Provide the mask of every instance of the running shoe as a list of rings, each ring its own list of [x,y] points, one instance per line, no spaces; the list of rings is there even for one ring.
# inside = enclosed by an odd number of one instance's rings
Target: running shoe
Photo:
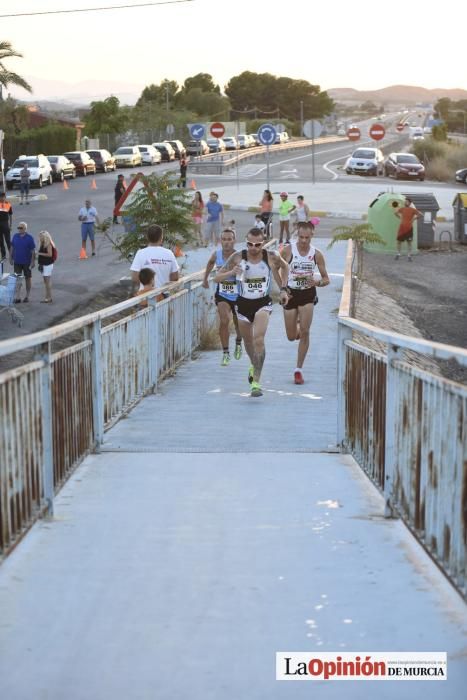
[[[221,362],[221,366],[228,366],[230,362],[230,357],[229,353],[223,353],[222,361]]]
[[[234,357],[237,360],[241,359],[242,355],[242,346],[241,342],[237,342],[235,346]]]
[[[248,372],[248,381],[251,385],[253,383],[254,375],[254,367],[252,366],[250,366]]]
[[[259,397],[263,395],[263,393],[261,389],[260,384],[256,382],[252,382],[251,387],[251,392],[250,396],[253,397]]]
[[[298,385],[300,385],[304,384],[304,380],[301,371],[295,371],[294,374],[294,383]]]

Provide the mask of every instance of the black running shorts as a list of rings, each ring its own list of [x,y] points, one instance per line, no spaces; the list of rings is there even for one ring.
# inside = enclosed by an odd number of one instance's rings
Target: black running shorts
[[[258,299],[247,299],[239,296],[237,299],[236,306],[237,314],[239,319],[248,321],[253,324],[256,313],[261,310],[271,313],[272,311],[272,300],[270,296],[266,296]]]
[[[311,287],[307,289],[292,289],[288,288],[289,300],[287,304],[283,308],[286,310],[291,310],[296,309],[300,306],[303,306],[308,304],[312,304],[316,305],[318,302],[318,298],[315,287]]]

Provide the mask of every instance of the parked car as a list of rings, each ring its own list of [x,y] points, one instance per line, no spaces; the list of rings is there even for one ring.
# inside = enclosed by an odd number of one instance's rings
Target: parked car
[[[235,150],[238,148],[238,144],[236,138],[232,136],[224,136],[223,138],[226,148],[226,150]]]
[[[14,188],[14,185],[20,183],[20,171],[26,164],[30,172],[30,182],[31,186],[41,187],[45,184],[51,185],[53,180],[51,164],[43,154],[32,156],[23,155],[16,159],[11,167],[7,171],[5,176],[6,188],[10,190]]]
[[[116,164],[114,156],[112,156],[108,150],[104,149],[89,149],[85,152],[95,161],[96,166],[96,170],[101,171],[105,173],[109,171],[116,171]]]
[[[63,155],[74,164],[76,169],[76,173],[85,176],[89,174],[96,174],[96,166],[95,161],[91,158],[87,152],[82,151],[65,152]]]
[[[402,178],[415,179],[422,181],[425,179],[425,168],[416,155],[409,153],[391,153],[384,162],[384,174],[389,177],[392,176],[396,179]]]
[[[187,144],[186,151],[187,155],[191,155],[195,156],[200,155],[205,155],[209,153],[209,146],[205,140],[192,140]]]
[[[346,136],[346,132],[345,128],[341,127],[339,127],[337,131],[337,136]]]
[[[159,151],[161,155],[162,161],[170,162],[175,160],[176,156],[175,155],[175,151],[172,146],[169,142],[161,142],[159,143],[152,143],[153,147]]]
[[[214,153],[218,152],[222,152],[226,150],[226,147],[224,142],[222,138],[217,138],[213,137],[215,138],[208,138],[207,140],[207,144],[209,148],[209,152]]]
[[[139,150],[137,146],[121,146],[115,151],[114,155],[117,167],[134,167],[142,165],[142,158]]]
[[[55,156],[47,156],[47,158],[51,164],[53,180],[58,181],[63,181],[66,177],[72,178],[76,178],[76,168],[74,164],[66,157],[61,155]]]
[[[276,132],[276,137],[275,142],[276,144],[280,144],[285,143],[289,141],[289,137],[288,133],[284,131],[285,132]]]
[[[249,148],[251,144],[251,140],[249,138],[247,134],[238,134],[237,139],[238,146],[240,149],[244,149]]]
[[[467,185],[467,168],[464,168],[457,171],[456,172],[455,177],[456,181],[464,183]]]
[[[162,160],[162,156],[160,151],[155,148],[151,145],[137,145],[138,148],[141,155],[143,165],[147,165],[160,164]]]
[[[258,139],[257,133],[252,133],[254,134],[249,134],[252,144],[253,148],[255,146],[261,145]]]
[[[382,174],[383,170],[384,157],[382,151],[377,148],[357,148],[347,160],[344,167],[347,174],[352,174],[375,175]]]
[[[183,143],[179,140],[167,140],[166,142],[170,144],[174,150],[175,152],[175,156],[178,160],[179,159],[184,156],[186,156],[186,149]]]

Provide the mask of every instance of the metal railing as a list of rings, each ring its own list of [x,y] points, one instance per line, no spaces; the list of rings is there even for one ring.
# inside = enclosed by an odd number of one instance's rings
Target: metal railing
[[[352,248],[349,244],[343,292],[338,321],[338,442],[345,451],[349,451],[385,496],[387,516],[399,515],[459,590],[466,596],[467,486],[467,387],[415,366],[407,356],[407,351],[438,360],[455,359],[460,365],[467,366],[467,350],[384,331],[351,317],[352,285]],[[385,354],[361,344],[364,338],[384,343],[387,349]]]
[[[155,391],[159,380],[173,370],[199,346],[203,327],[209,324],[210,305],[206,291],[201,285],[202,271],[164,287],[174,293],[160,302],[155,302],[160,289],[91,314],[30,335],[0,342],[0,357],[31,350],[35,358],[25,364],[0,374],[0,555],[7,554],[41,513],[52,514],[54,494],[63,482],[90,451],[99,451],[104,431],[146,394]],[[69,347],[52,352],[53,343],[74,333]],[[73,341],[76,334],[82,336],[78,342]],[[148,306],[141,309],[146,298]]]

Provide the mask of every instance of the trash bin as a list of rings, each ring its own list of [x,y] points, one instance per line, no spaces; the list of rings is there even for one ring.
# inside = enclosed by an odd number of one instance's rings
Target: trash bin
[[[386,245],[375,243],[365,244],[365,250],[373,252],[394,254],[396,252],[397,234],[401,220],[395,215],[395,211],[400,207],[404,205],[405,197],[399,193],[382,192],[369,204],[367,221],[376,233],[384,240]],[[414,229],[414,235],[413,250],[416,251],[417,247],[417,233],[415,224]]]
[[[434,243],[435,225],[436,227],[435,219],[440,208],[437,200],[432,193],[413,192],[415,193],[406,192],[402,195],[411,199],[414,205],[423,215],[423,219],[417,219],[418,248],[428,248],[433,247]],[[414,248],[416,248],[415,241],[414,242]]]
[[[458,193],[453,201],[454,215],[454,234],[455,240],[463,244],[467,244],[467,193]]]

